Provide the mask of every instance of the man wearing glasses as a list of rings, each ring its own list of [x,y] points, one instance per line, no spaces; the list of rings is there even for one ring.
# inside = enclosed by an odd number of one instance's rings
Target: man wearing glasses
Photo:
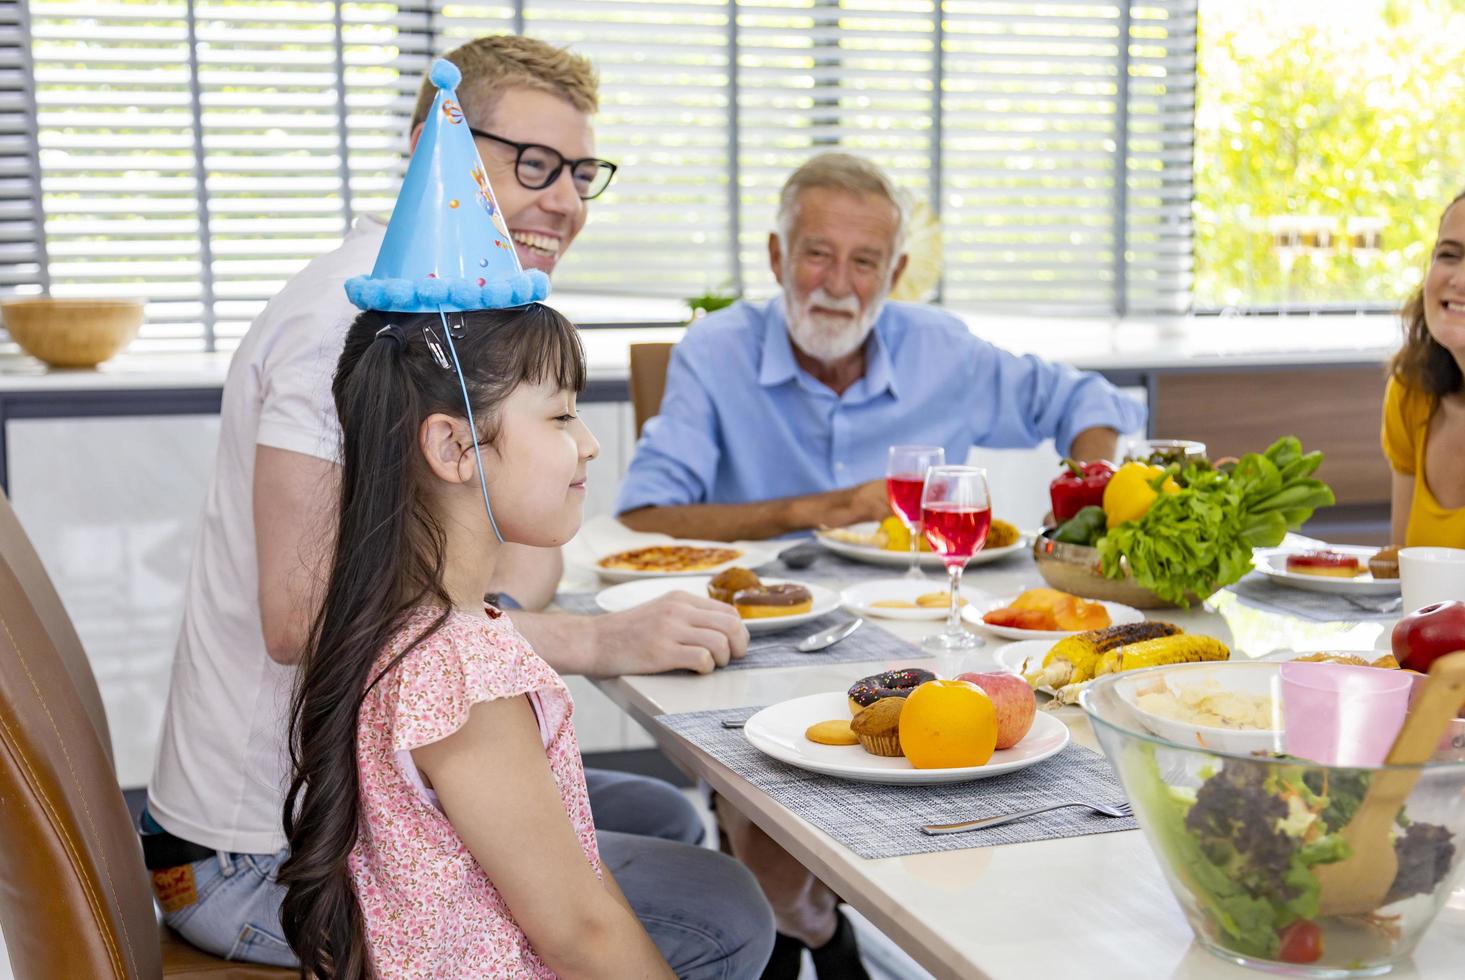
[[[251,326],[232,360],[223,398],[219,451],[191,571],[159,751],[143,819],[145,857],[168,924],[190,941],[220,956],[286,966],[296,961],[282,937],[275,869],[285,856],[281,813],[287,768],[286,719],[294,664],[305,645],[332,544],[321,531],[335,526],[338,431],[330,385],[347,328],[357,313],[344,294],[344,280],[371,270],[386,230],[381,219],[363,217],[355,222],[338,249],[314,261],[282,289]],[[608,187],[616,167],[594,156],[591,118],[599,99],[594,71],[585,59],[525,37],[501,37],[476,40],[447,55],[463,73],[457,93],[521,263],[550,275],[585,223],[588,203]],[[699,815],[676,789],[657,780],[591,770],[586,774],[603,859],[672,968],[682,977],[756,977],[774,940],[771,912],[751,874],[725,855],[695,846],[704,834]],[[748,634],[724,604],[680,594],[669,601],[593,618],[516,611],[510,614],[538,652],[563,674],[607,675],[686,669],[707,671],[744,652]],[[562,572],[558,550],[505,547],[500,586],[526,605],[544,606]],[[436,89],[425,83],[412,123],[413,146]]]

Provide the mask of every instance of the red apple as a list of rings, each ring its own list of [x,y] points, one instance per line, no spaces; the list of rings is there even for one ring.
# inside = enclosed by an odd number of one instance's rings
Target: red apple
[[[998,750],[1009,748],[1018,743],[1030,731],[1036,711],[1036,700],[1032,688],[1021,676],[1002,672],[989,673],[962,673],[956,679],[970,682],[983,689],[996,707],[998,727],[996,746]]]
[[[1394,628],[1391,637],[1392,652],[1402,667],[1426,673],[1436,658],[1458,650],[1465,650],[1465,601],[1449,600],[1424,606],[1401,618]]]

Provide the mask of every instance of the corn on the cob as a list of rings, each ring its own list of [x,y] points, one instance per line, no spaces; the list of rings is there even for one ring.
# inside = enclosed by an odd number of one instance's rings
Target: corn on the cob
[[[1094,666],[1094,678],[1111,673],[1156,666],[1203,661],[1225,660],[1229,658],[1229,649],[1220,641],[1208,636],[1190,635],[1175,635],[1151,639],[1115,648],[1100,657]]]
[[[1033,687],[1049,686],[1055,689],[1069,684],[1083,682],[1094,676],[1093,669],[1098,658],[1109,651],[1125,645],[1152,639],[1180,634],[1180,628],[1168,623],[1153,621],[1145,621],[1138,623],[1113,626],[1104,629],[1080,633],[1057,642],[1045,656],[1041,669],[1024,675]]]

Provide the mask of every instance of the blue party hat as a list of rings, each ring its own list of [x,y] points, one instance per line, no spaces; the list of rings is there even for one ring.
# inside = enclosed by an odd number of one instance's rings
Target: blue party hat
[[[370,276],[357,276],[344,283],[349,299],[360,309],[402,313],[451,312],[515,307],[544,299],[548,293],[548,278],[538,270],[523,271],[454,90],[462,77],[458,68],[447,60],[435,61],[428,76],[439,89],[422,129],[401,188],[376,264]]]

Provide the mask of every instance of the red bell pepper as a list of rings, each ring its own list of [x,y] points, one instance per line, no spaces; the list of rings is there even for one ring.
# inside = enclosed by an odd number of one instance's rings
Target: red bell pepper
[[[1082,463],[1066,458],[1063,462],[1065,470],[1050,483],[1051,510],[1056,523],[1061,524],[1088,505],[1102,506],[1104,489],[1116,471],[1111,464],[1101,459]]]

